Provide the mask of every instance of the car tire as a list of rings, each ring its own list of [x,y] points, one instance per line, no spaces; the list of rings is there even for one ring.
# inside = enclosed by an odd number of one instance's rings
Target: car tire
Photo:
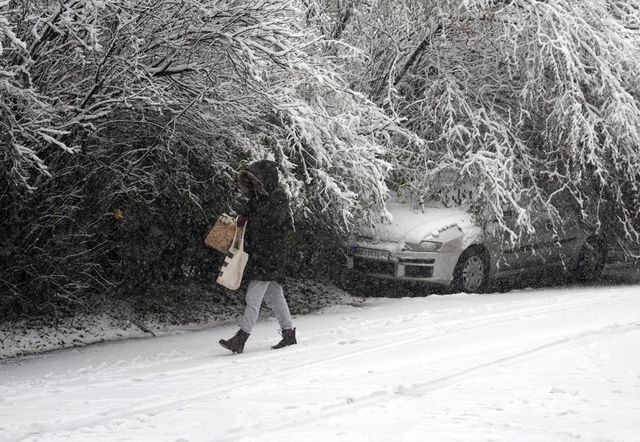
[[[489,281],[489,261],[487,253],[481,248],[474,247],[466,250],[460,257],[454,270],[452,287],[455,291],[459,291],[469,293],[484,293],[487,289]]]
[[[581,282],[587,282],[594,281],[600,278],[603,270],[606,258],[606,247],[602,241],[595,237],[590,237],[584,243],[578,255],[573,274],[574,279]]]

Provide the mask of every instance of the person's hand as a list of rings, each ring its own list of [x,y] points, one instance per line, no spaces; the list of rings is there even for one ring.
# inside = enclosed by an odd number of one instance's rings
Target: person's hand
[[[238,215],[236,223],[237,227],[242,228],[244,227],[247,221],[247,218],[243,215]]]

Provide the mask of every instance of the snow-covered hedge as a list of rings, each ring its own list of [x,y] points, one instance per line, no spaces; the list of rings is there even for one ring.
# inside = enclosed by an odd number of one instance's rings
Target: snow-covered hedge
[[[63,2],[0,0],[0,133],[0,205],[4,213],[0,221],[0,304],[15,311],[32,306],[89,306],[87,294],[137,286],[159,281],[214,274],[216,268],[201,241],[216,215],[229,209],[235,196],[235,173],[244,163],[265,157],[277,160],[298,219],[306,218],[336,231],[383,203],[386,190],[385,177],[390,165],[382,158],[396,123],[366,97],[349,89],[321,36],[308,29],[295,1],[265,0],[76,0]]]
[[[248,161],[272,157],[279,165],[300,226],[306,227],[295,240],[298,265],[326,260],[318,244],[340,244],[336,234],[354,221],[382,209],[387,187],[471,205],[478,213],[502,221],[506,209],[518,213],[518,226],[509,226],[512,241],[533,228],[532,219],[541,212],[558,222],[569,208],[602,231],[637,241],[640,168],[640,14],[636,0],[371,0],[69,0],[0,0],[0,243],[0,307],[19,313],[23,309],[91,308],[95,293],[132,292],[153,282],[212,277],[217,258],[202,247],[202,238],[215,216],[233,206],[236,170]]]

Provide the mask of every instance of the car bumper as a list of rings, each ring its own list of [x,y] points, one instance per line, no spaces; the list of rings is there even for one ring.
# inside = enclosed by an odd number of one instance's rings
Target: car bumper
[[[347,257],[347,268],[359,273],[368,275],[376,278],[427,283],[448,286],[452,283],[454,269],[460,254],[455,252],[409,252],[389,253],[388,259],[377,259],[355,255],[352,247]]]

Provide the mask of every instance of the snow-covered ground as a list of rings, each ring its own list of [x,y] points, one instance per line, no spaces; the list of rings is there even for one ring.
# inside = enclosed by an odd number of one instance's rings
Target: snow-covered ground
[[[155,338],[132,340],[61,351],[6,361],[0,365],[0,440],[57,441],[565,441],[640,441],[640,285],[584,288],[573,287],[518,290],[503,294],[430,296],[422,298],[371,298],[358,304],[338,306],[296,318],[300,345],[276,351],[268,349],[278,338],[274,320],[260,321],[242,355],[231,355],[216,344],[218,339],[231,336],[236,328],[228,326]]]

